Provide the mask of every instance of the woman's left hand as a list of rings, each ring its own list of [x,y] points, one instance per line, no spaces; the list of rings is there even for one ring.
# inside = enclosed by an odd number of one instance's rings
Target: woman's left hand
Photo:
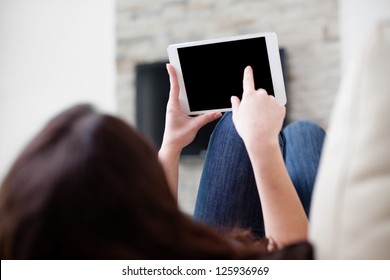
[[[175,69],[171,64],[167,64],[167,68],[170,79],[170,94],[166,112],[166,118],[164,135],[163,139],[162,148],[172,151],[180,153],[182,149],[193,141],[199,129],[208,123],[217,119],[222,115],[218,112],[208,113],[194,117],[191,117],[182,112],[179,101],[179,86]]]
[[[190,117],[181,111],[179,99],[179,86],[175,70],[172,65],[167,64],[167,68],[170,79],[170,95],[167,106],[165,128],[162,145],[159,152],[159,158],[164,170],[172,193],[175,199],[177,199],[178,179],[178,170],[180,154],[183,148],[192,142],[200,128],[212,121],[218,119],[221,115],[221,113],[208,113],[194,117]]]

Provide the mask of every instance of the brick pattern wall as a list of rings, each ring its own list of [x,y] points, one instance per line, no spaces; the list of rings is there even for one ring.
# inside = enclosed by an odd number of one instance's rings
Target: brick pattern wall
[[[339,83],[340,78],[338,14],[338,0],[117,0],[117,68],[118,72],[117,87],[117,98],[119,114],[131,123],[135,123],[135,75],[134,70],[137,63],[153,62],[167,59],[166,47],[173,43],[268,31],[274,31],[278,36],[280,46],[286,48],[288,69],[288,120],[310,119],[325,127],[328,123],[328,118]]]

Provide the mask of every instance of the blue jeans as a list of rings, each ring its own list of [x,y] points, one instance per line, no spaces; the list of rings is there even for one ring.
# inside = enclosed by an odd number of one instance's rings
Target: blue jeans
[[[250,229],[257,236],[261,237],[265,235],[262,211],[253,171],[244,143],[237,133],[231,118],[231,113],[225,113],[217,125],[211,137],[206,156],[194,212],[194,219],[220,230],[229,230],[235,227]],[[311,122],[305,121],[299,121],[286,126],[279,136],[279,140],[286,167],[298,194],[307,215],[309,215],[311,198],[325,134],[323,129]]]

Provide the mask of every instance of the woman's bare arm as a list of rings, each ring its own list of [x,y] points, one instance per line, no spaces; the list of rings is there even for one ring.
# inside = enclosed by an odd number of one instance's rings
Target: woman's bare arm
[[[188,116],[182,112],[179,101],[179,87],[175,70],[171,65],[167,64],[167,68],[170,79],[170,94],[167,106],[165,127],[163,141],[159,154],[159,159],[163,167],[170,187],[173,195],[177,199],[178,178],[179,160],[182,149],[193,141],[199,129],[208,123],[219,118],[222,113],[209,113],[193,117]]]
[[[274,97],[267,94],[265,90],[255,90],[254,85],[252,68],[247,67],[244,72],[244,77],[243,84],[244,90],[243,97],[241,101],[236,97],[232,97],[233,117],[233,121],[239,134],[244,142],[252,164],[262,207],[265,226],[266,236],[272,238],[278,247],[307,239],[308,223],[304,210],[294,187],[287,172],[279,146],[278,138],[285,115],[285,107],[279,103]]]

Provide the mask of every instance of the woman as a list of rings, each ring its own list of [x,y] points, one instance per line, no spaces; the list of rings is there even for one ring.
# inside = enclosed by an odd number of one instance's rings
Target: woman
[[[176,204],[179,155],[183,147],[190,143],[203,125],[220,117],[220,113],[212,113],[193,118],[184,115],[180,110],[178,98],[179,89],[174,69],[168,64],[171,84],[170,98],[167,107],[166,129],[162,146],[158,155],[145,139],[120,119],[95,112],[90,106],[84,105],[73,107],[53,119],[26,148],[16,161],[4,181],[0,191],[0,255],[2,259],[209,259],[290,258],[298,252],[300,258],[311,258],[310,246],[306,242],[293,246],[288,245],[307,240],[307,218],[284,165],[278,142],[278,136],[286,109],[261,90],[254,91],[251,68],[246,68],[244,75],[244,92],[242,101],[232,97],[234,123],[246,146],[255,171],[255,176],[262,203],[267,238],[259,240],[247,231],[235,230],[222,234],[189,218],[180,212]],[[202,207],[200,198],[198,208]]]

